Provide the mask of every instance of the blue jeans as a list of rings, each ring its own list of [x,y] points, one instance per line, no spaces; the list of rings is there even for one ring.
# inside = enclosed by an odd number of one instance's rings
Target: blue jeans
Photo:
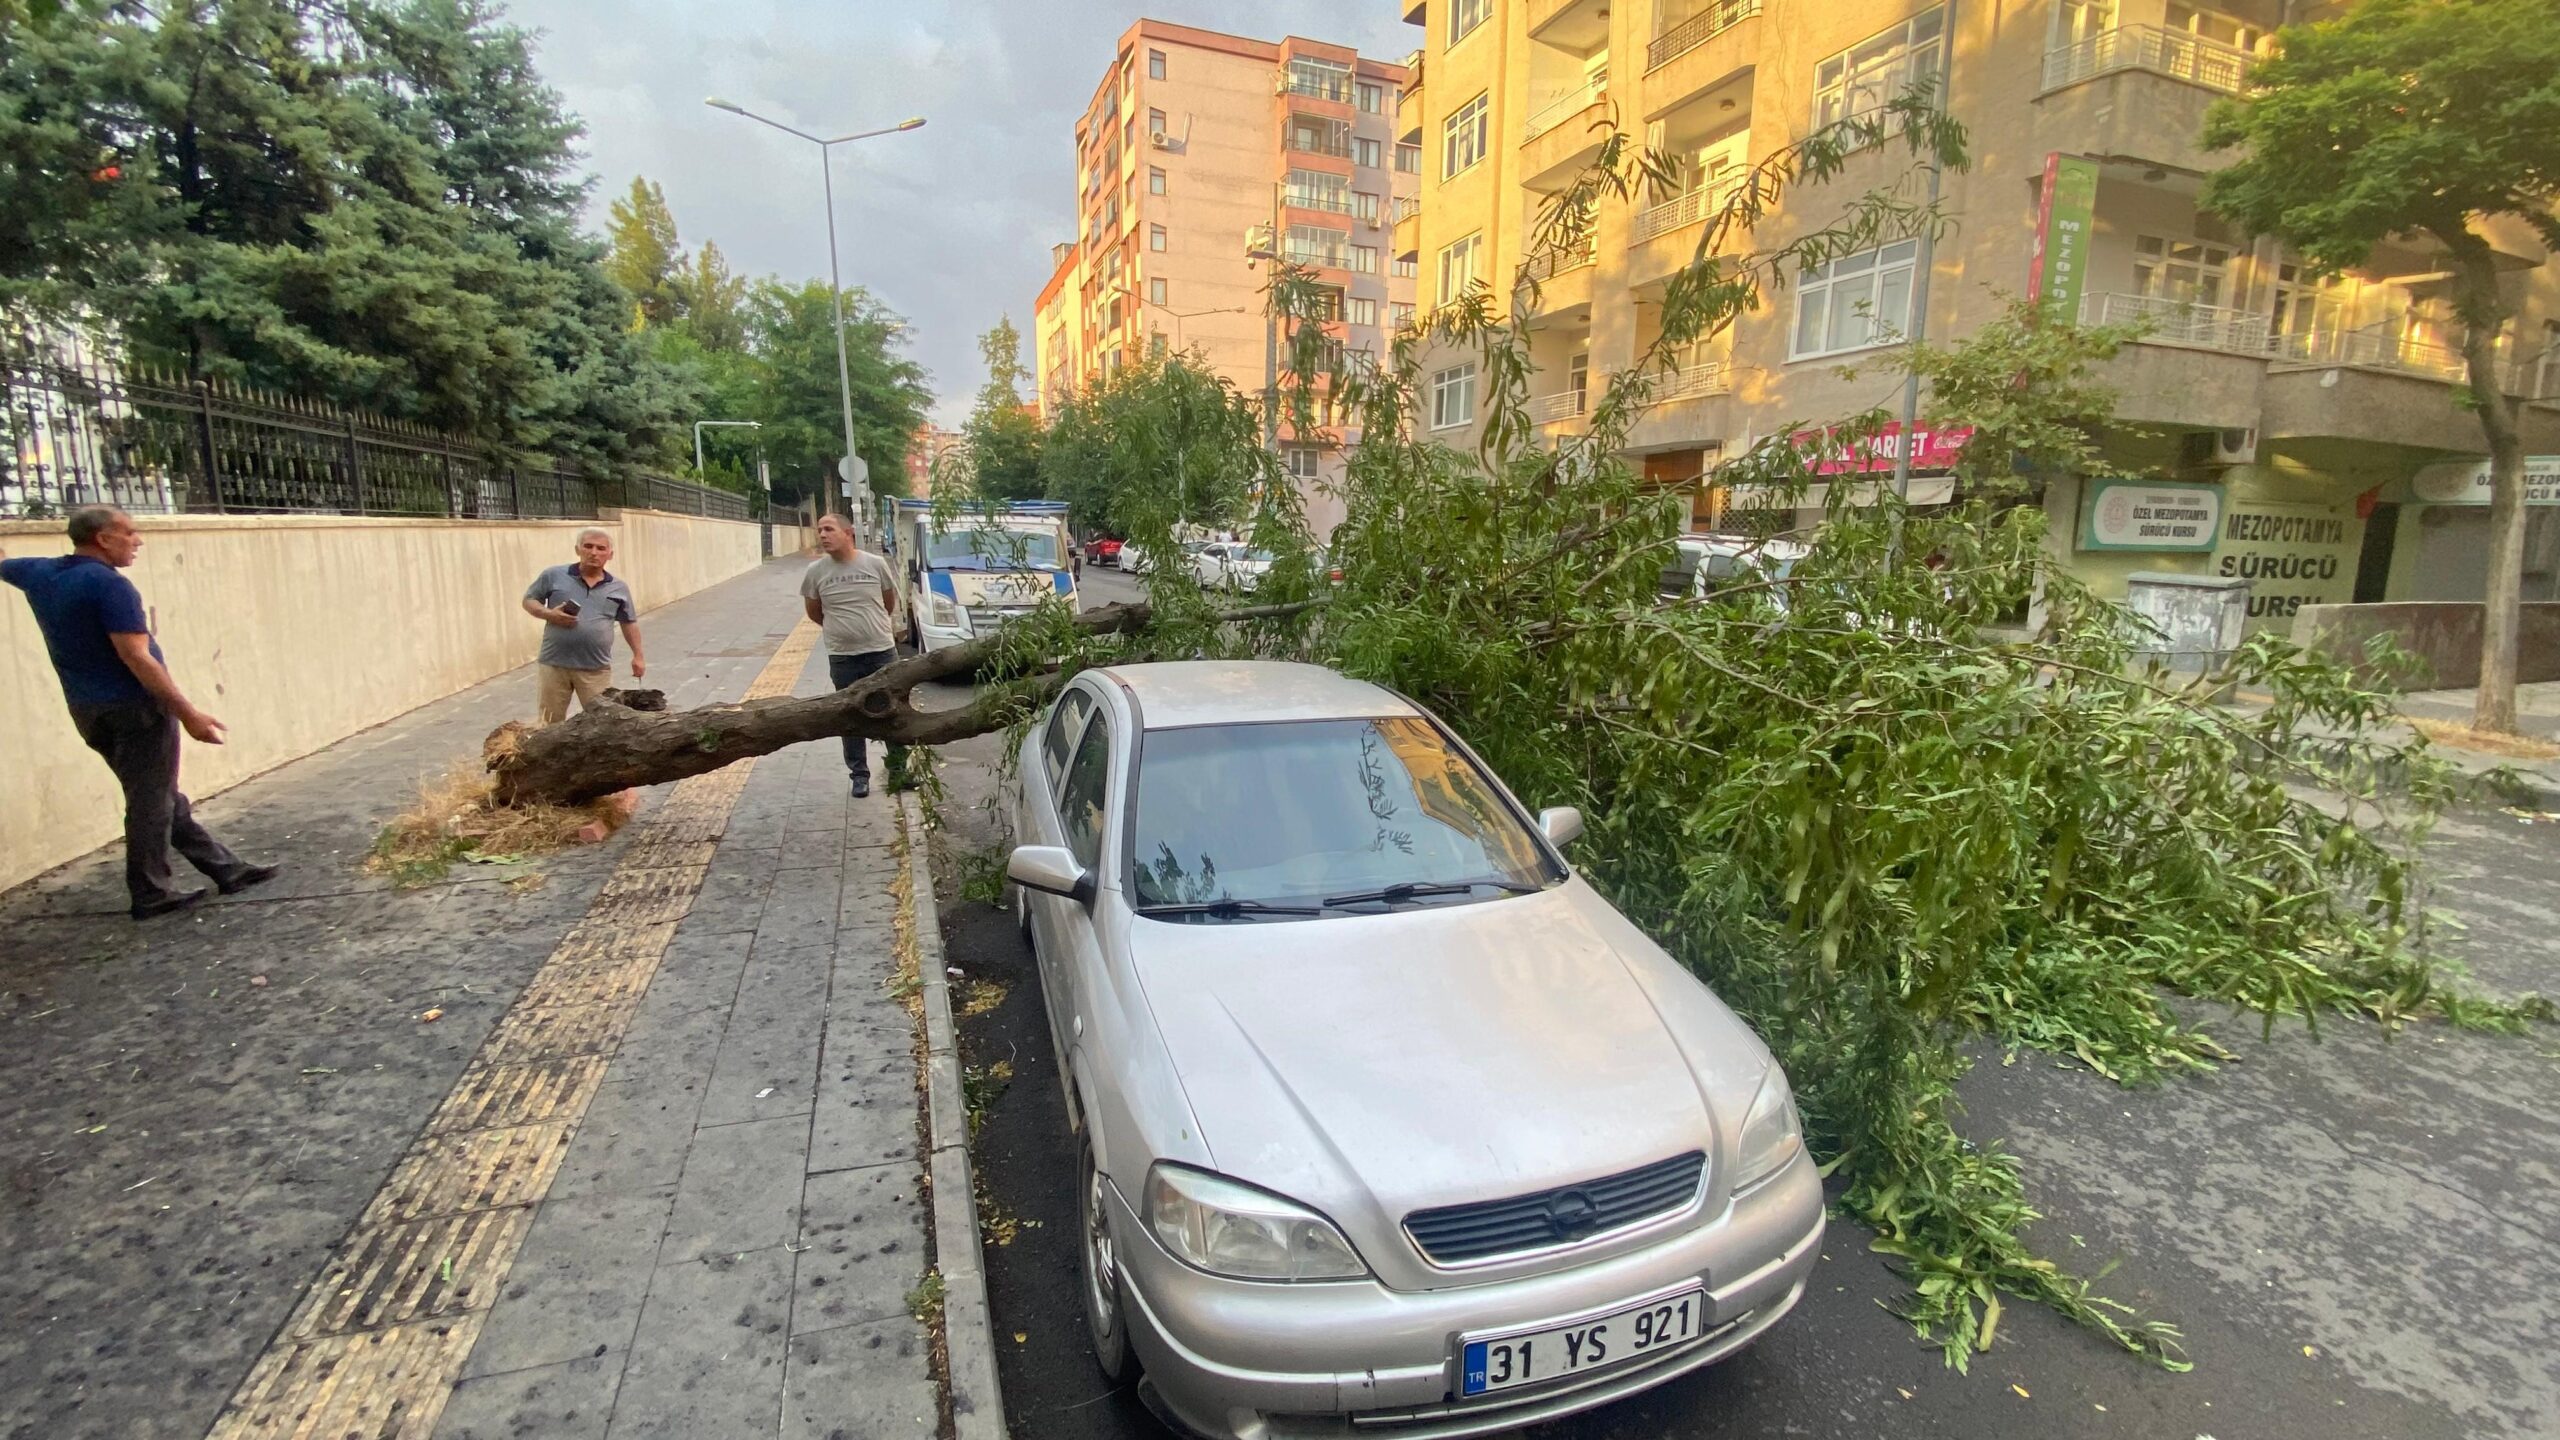
[[[828,654],[827,658],[831,682],[838,691],[881,669],[897,657],[893,648],[855,655]],[[869,774],[865,739],[848,733],[842,737],[843,754],[849,778],[867,780]],[[886,746],[886,770],[891,786],[903,782],[905,766],[905,747],[891,743]]]

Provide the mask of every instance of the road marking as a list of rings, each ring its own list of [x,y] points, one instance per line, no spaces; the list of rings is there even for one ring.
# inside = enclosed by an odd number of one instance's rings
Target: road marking
[[[581,920],[562,940],[505,1014],[219,1416],[207,1440],[428,1440],[616,1046],[701,884],[754,760],[680,781],[659,809],[637,821],[622,857]],[[748,700],[789,694],[817,641],[818,629],[803,623],[786,637],[745,693]]]

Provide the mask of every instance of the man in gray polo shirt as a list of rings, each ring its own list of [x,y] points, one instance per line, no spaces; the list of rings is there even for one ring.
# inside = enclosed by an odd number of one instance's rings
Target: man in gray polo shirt
[[[819,519],[817,529],[823,556],[805,570],[800,589],[808,619],[821,625],[832,684],[840,691],[895,659],[894,621],[897,605],[895,573],[883,556],[858,549],[848,521],[829,514]],[[864,739],[848,734],[841,740],[853,796],[867,796],[871,787]],[[903,746],[886,746],[887,779],[892,790],[905,788]]]
[[[524,611],[546,623],[537,663],[539,720],[546,725],[565,720],[573,693],[582,711],[596,708],[611,679],[613,632],[617,624],[630,647],[632,678],[644,679],[646,666],[636,604],[626,583],[605,568],[615,552],[610,533],[592,528],[580,532],[576,546],[579,561],[543,570],[524,594]]]

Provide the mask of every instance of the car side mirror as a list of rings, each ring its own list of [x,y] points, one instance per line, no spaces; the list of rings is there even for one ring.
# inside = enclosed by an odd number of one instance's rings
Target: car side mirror
[[[1090,901],[1096,889],[1092,873],[1083,867],[1067,848],[1054,846],[1018,846],[1010,852],[1007,864],[1008,877],[1025,888],[1070,899],[1082,904]]]
[[[1583,816],[1577,807],[1564,806],[1544,808],[1539,814],[1539,825],[1546,838],[1559,849],[1568,846],[1584,833]]]

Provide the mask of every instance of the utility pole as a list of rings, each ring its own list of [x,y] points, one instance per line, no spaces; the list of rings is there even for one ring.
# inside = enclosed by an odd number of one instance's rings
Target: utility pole
[[[1910,355],[1913,367],[1906,376],[1892,485],[1897,504],[1891,517],[1892,537],[1888,552],[1889,565],[1900,559],[1904,506],[1908,501],[1920,396],[1920,378],[1916,365],[1926,339],[1933,272],[1938,207],[1942,192],[1943,164],[1933,155],[1929,168],[1927,187],[1927,218],[1919,240],[1912,296]],[[1952,110],[1952,71],[1958,47],[1957,25],[1960,0],[1946,0],[1945,21],[1941,42],[1944,59],[1936,79],[1937,105],[1942,110]]]

